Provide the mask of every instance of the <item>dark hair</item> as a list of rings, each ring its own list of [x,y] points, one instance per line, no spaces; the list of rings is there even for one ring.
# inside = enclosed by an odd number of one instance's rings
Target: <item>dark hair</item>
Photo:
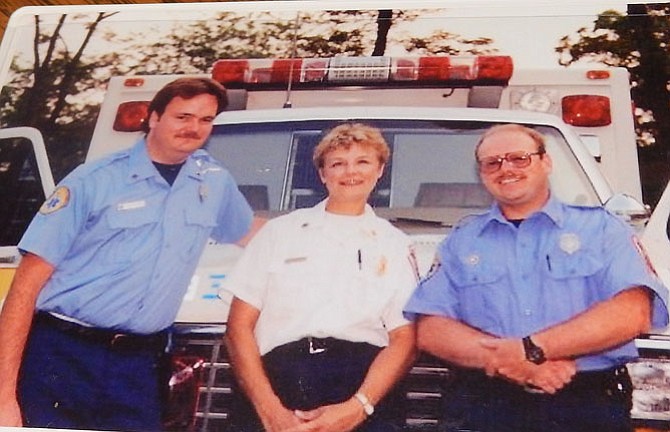
[[[149,133],[149,119],[152,113],[156,112],[159,117],[163,114],[168,104],[176,97],[180,97],[184,99],[189,99],[204,94],[209,94],[215,96],[217,100],[217,114],[223,111],[227,105],[228,101],[225,87],[219,83],[209,78],[198,78],[190,77],[188,78],[179,78],[169,83],[158,91],[150,103],[148,109],[147,117],[142,125],[142,129],[145,133]]]

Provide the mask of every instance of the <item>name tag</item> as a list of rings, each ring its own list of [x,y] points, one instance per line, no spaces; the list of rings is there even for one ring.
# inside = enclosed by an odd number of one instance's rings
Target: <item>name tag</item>
[[[117,205],[117,210],[120,211],[125,211],[137,209],[142,208],[146,206],[146,201],[144,200],[136,200],[138,201],[133,201],[129,202],[121,203]]]

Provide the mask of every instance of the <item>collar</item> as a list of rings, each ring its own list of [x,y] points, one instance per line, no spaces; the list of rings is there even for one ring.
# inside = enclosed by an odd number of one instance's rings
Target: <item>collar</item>
[[[551,194],[546,204],[539,210],[529,216],[528,219],[544,216],[554,223],[558,228],[563,227],[565,219],[565,208],[563,203],[552,194]],[[494,203],[488,213],[485,214],[479,229],[479,234],[488,226],[494,223],[499,223],[508,225],[512,223],[506,219],[502,212],[498,203]]]
[[[312,207],[304,209],[304,216],[301,225],[306,226],[305,224],[311,225],[315,227],[323,227],[326,223],[326,206],[328,199],[328,197]],[[377,218],[372,208],[369,204],[366,204],[364,210],[362,221],[362,227],[367,230],[374,231],[376,226]]]
[[[129,151],[129,164],[128,181],[132,183],[144,180],[153,177],[159,177],[160,175],[150,158],[147,150],[145,138],[138,141]],[[203,150],[198,150],[188,157],[181,168],[179,176],[183,173],[193,179],[202,181],[204,175],[207,171],[207,158],[200,154]]]

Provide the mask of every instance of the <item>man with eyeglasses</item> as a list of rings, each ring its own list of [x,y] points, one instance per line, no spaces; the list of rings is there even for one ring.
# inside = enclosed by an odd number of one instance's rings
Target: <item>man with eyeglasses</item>
[[[453,378],[445,398],[443,426],[448,430],[471,430],[483,432],[577,431],[631,431],[632,386],[625,364],[638,356],[633,339],[653,326],[667,325],[667,291],[649,265],[630,226],[601,208],[573,206],[560,202],[550,191],[549,177],[553,166],[541,134],[524,126],[510,124],[491,127],[481,138],[474,152],[482,182],[496,201],[487,213],[465,218],[439,247],[434,267],[417,289],[405,309],[406,315],[418,321],[418,347],[454,365]]]

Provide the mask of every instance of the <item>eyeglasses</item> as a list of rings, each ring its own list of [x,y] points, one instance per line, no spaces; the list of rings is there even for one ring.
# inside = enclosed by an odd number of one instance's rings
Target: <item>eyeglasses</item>
[[[532,153],[521,151],[516,152],[512,152],[501,155],[479,159],[477,161],[481,173],[489,174],[499,171],[502,166],[503,161],[506,161],[515,168],[526,168],[531,164],[533,155],[541,155],[545,153],[544,151],[539,151]]]

